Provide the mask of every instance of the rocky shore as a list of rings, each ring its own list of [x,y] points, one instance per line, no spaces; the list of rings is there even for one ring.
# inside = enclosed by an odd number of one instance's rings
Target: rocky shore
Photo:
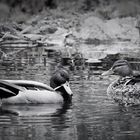
[[[139,6],[136,4],[130,2],[126,6],[129,8],[126,10],[123,9],[124,3],[108,5],[103,7],[101,6],[97,8],[93,12],[92,10],[83,12],[84,11],[69,9],[67,10],[61,7],[54,9],[48,9],[44,10],[40,13],[33,15],[24,14],[18,11],[19,16],[17,17],[17,13],[12,14],[9,19],[5,19],[1,21],[0,27],[0,31],[1,43],[0,41],[1,49],[1,59],[4,57],[2,56],[8,52],[4,52],[4,49],[7,44],[7,40],[11,40],[13,43],[20,41],[25,43],[22,44],[27,44],[28,47],[33,47],[37,45],[48,47],[55,49],[68,50],[68,57],[70,57],[75,53],[80,53],[90,62],[103,59],[110,55],[122,54],[121,57],[125,56],[126,57],[139,57],[140,48],[139,43],[140,42],[139,29],[137,27],[139,19]]]

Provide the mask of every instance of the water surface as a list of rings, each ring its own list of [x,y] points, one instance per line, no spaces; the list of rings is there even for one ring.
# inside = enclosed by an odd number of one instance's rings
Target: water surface
[[[44,140],[98,140],[136,140],[140,139],[140,106],[130,107],[125,107],[119,106],[115,103],[108,99],[106,93],[106,89],[109,84],[115,77],[101,77],[102,70],[95,70],[87,68],[83,69],[78,69],[72,70],[67,67],[70,73],[70,82],[72,90],[74,93],[73,100],[71,104],[56,104],[28,105],[3,105],[0,111],[0,140],[33,140],[37,139]],[[26,49],[15,55],[10,58],[5,58],[0,64],[0,79],[21,79],[34,80],[42,82],[49,84],[49,79],[52,74],[57,67],[57,66],[61,61],[61,53],[50,50],[46,50],[47,49],[43,48],[38,48]]]

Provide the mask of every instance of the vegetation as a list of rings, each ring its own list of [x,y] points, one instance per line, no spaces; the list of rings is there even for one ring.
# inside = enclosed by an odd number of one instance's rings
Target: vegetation
[[[105,54],[102,52],[101,54],[97,55],[98,52],[102,51],[110,53],[117,54],[121,51],[127,51],[127,53],[131,52],[139,47],[139,28],[137,25],[137,21],[139,21],[140,9],[140,0],[76,0],[17,0],[0,0],[0,23],[1,49],[0,51],[2,55],[1,58],[4,56],[7,56],[7,51],[3,50],[7,44],[7,39],[12,38],[11,45],[16,39],[19,40],[25,44],[29,44],[29,41],[33,42],[33,46],[40,45],[53,46],[57,49],[58,46],[63,50],[67,49],[68,54],[67,55],[71,57],[76,53],[84,54],[84,58],[96,57],[96,59],[102,58]],[[80,48],[80,43],[83,43],[87,45],[86,48]],[[111,45],[115,42],[125,42],[125,44]],[[92,46],[88,52],[88,46]],[[107,47],[102,48],[102,44]],[[97,51],[91,51],[92,49]]]

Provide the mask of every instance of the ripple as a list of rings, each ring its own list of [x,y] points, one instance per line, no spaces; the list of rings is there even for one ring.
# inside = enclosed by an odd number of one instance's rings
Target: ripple
[[[106,90],[109,83],[115,78],[111,77],[100,78],[101,71],[96,71],[88,69],[84,70],[80,70],[70,71],[70,79],[72,91],[74,92],[72,103],[71,105],[7,105],[3,105],[0,111],[0,139],[28,139],[38,139],[45,140],[46,138],[51,139],[65,139],[84,140],[88,139],[99,140],[110,140],[140,139],[140,135],[139,131],[140,127],[140,106],[129,107],[125,107],[119,106],[108,98],[106,94]],[[45,83],[49,84],[49,79],[51,75],[55,69],[61,56],[53,56],[49,57],[48,52],[44,51],[44,48],[36,48],[38,49],[25,50],[18,55],[13,61],[5,61],[4,64],[0,64],[1,67],[0,74],[1,79],[27,79],[41,81]],[[43,55],[39,53],[43,51]]]

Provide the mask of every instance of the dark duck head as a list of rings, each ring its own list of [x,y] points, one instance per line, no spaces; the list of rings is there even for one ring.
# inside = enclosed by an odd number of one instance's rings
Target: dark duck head
[[[73,93],[72,92],[69,85],[69,74],[66,70],[62,69],[58,70],[53,74],[53,75],[50,80],[50,86],[57,91],[59,91],[64,99],[65,102],[70,101],[71,101]]]

